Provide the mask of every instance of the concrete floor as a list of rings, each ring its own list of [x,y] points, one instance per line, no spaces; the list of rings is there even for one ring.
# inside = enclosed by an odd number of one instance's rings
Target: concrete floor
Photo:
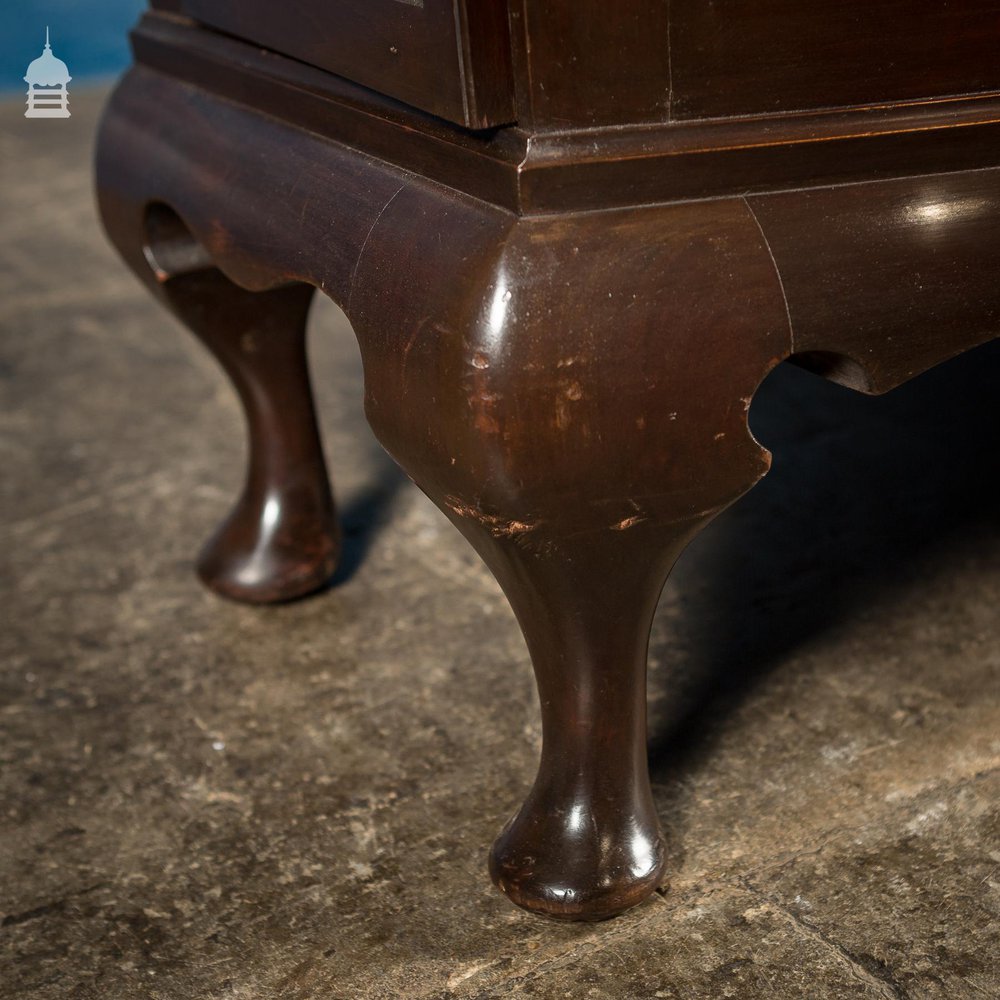
[[[100,95],[75,93],[71,121],[25,121],[16,102],[0,113],[0,451],[2,627],[0,631],[0,996],[115,1000],[437,998],[963,998],[1000,997],[1000,462],[1000,343],[978,350],[879,400],[858,396],[789,367],[774,373],[755,400],[751,423],[776,456],[773,474],[689,548],[666,589],[651,642],[651,757],[657,803],[672,846],[669,886],[642,907],[603,925],[559,925],[521,914],[491,888],[484,869],[487,846],[530,783],[539,743],[538,711],[523,642],[498,588],[448,522],[383,457],[362,422],[359,356],[343,317],[325,300],[315,308],[314,357],[323,424],[350,545],[335,587],[302,603],[267,610],[236,606],[207,594],[192,577],[191,556],[234,498],[242,475],[242,425],[236,402],[212,362],[117,263],[97,228],[90,191],[90,143]]]

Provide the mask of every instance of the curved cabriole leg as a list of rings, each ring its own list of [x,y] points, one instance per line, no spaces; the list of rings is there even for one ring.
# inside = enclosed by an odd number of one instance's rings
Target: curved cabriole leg
[[[499,887],[521,906],[557,917],[595,919],[624,910],[656,886],[663,855],[644,762],[644,660],[649,624],[661,583],[686,540],[765,473],[768,457],[747,431],[746,412],[756,387],[775,364],[790,355],[841,381],[882,392],[952,352],[952,333],[967,327],[970,347],[995,329],[996,283],[981,263],[994,215],[963,210],[993,183],[988,171],[737,198],[592,212],[520,217],[233,102],[139,65],[130,70],[109,104],[98,145],[98,188],[105,227],[124,259],[212,345],[245,399],[253,442],[248,491],[211,550],[210,575],[262,594],[275,579],[320,580],[336,546],[310,405],[301,348],[305,292],[244,293],[203,272],[214,261],[243,288],[268,289],[296,280],[320,287],[345,310],[358,336],[365,367],[366,411],[378,438],[481,553],[511,600],[527,639],[543,702],[544,746],[536,783],[493,849],[492,870]],[[211,254],[203,259],[178,230],[175,256],[160,238],[144,259],[144,214],[152,191],[174,206]],[[842,361],[865,355],[864,371]],[[301,551],[317,553],[302,573]],[[919,366],[907,353],[919,342]]]
[[[660,592],[670,568],[685,545],[729,499],[717,481],[709,479],[697,505],[689,490],[679,497],[651,495],[614,496],[600,467],[588,469],[581,465],[574,490],[565,492],[548,480],[546,465],[515,479],[517,495],[504,502],[454,478],[449,489],[422,480],[427,493],[446,510],[498,579],[520,623],[532,661],[541,704],[543,746],[538,773],[526,800],[492,847],[489,865],[494,882],[516,905],[554,918],[597,920],[611,917],[643,901],[662,881],[666,854],[649,782],[646,743],[646,665],[648,636]],[[503,458],[491,434],[483,434],[462,457],[476,466],[502,464]],[[590,416],[591,433],[630,446],[616,422],[620,409]],[[592,382],[601,376],[593,372],[570,384],[570,396],[611,391]],[[532,394],[531,376],[486,393],[523,398]],[[703,470],[693,465],[672,470],[695,483]],[[553,435],[539,426],[537,435]]]
[[[665,854],[649,782],[646,753],[646,651],[652,617],[668,567],[703,519],[663,526],[634,523],[621,523],[575,534],[544,530],[495,534],[489,527],[477,546],[501,582],[522,627],[533,661],[542,710],[543,749],[537,777],[524,805],[502,832],[490,854],[490,871],[496,885],[517,905],[555,917],[597,919],[611,916],[642,901],[661,883]]]
[[[228,598],[249,603],[269,603],[293,599],[322,587],[334,572],[339,552],[339,530],[315,416],[306,353],[306,321],[314,290],[310,284],[269,277],[262,290],[249,290],[235,283],[215,265],[220,246],[208,249],[167,201],[152,200],[147,192],[169,190],[174,186],[143,158],[147,153],[142,144],[128,141],[128,131],[116,135],[117,117],[110,111],[103,124],[96,158],[101,219],[120,254],[151,292],[183,322],[218,360],[240,397],[248,431],[248,465],[245,486],[231,513],[205,545],[198,559],[198,575],[211,589]],[[118,100],[129,90],[123,86],[115,95]],[[189,171],[186,180],[199,175]]]
[[[189,101],[159,75],[135,70],[116,94],[102,131],[100,166],[103,217],[116,244],[136,270],[170,273],[202,267],[182,246],[174,269],[161,244],[152,246],[155,267],[135,258],[135,231],[147,185],[162,192],[228,274],[248,288],[272,288],[293,278],[320,287],[343,307],[357,334],[365,370],[366,413],[379,440],[474,545],[504,587],[526,636],[542,700],[544,748],[535,784],[493,848],[492,871],[498,886],[518,905],[553,917],[600,920],[640,902],[661,880],[664,854],[645,761],[645,650],[658,592],[677,554],[696,531],[764,474],[769,458],[749,433],[745,417],[752,395],[769,370],[792,351],[787,307],[770,253],[749,207],[740,199],[524,218],[384,167],[342,146],[295,134],[230,102],[201,101],[201,118],[214,127],[192,130]],[[252,436],[274,423],[276,441],[302,442],[302,415],[283,425],[270,365],[248,369],[244,338],[216,332],[227,313],[260,334],[263,315],[249,303],[277,303],[295,291],[179,296],[181,274],[161,286],[197,332],[211,342],[247,401]],[[220,551],[253,557],[268,490],[286,448],[267,449]],[[156,146],[129,147],[127,137],[149,107],[157,108]],[[251,159],[239,156],[250,138],[274,155]]]
[[[248,471],[243,491],[231,513],[204,547],[198,559],[198,575],[211,589],[228,598],[255,604],[290,600],[324,586],[334,570],[339,550],[338,525],[315,418],[306,357],[306,320],[313,289],[299,284],[261,292],[244,292],[214,268],[173,277],[163,284],[163,295],[173,310],[212,353],[228,375],[241,400],[248,429]]]
[[[503,587],[524,632],[539,688],[544,744],[538,774],[526,800],[492,848],[490,867],[495,883],[513,902],[532,911],[563,919],[606,919],[640,902],[660,884],[665,855],[647,771],[645,685],[647,641],[658,596],[672,564],[690,537],[765,473],[769,457],[748,432],[745,416],[757,384],[788,350],[788,321],[780,288],[758,228],[743,203],[666,206],[555,219],[465,220],[451,205],[448,239],[412,230],[410,219],[420,219],[419,193],[404,192],[397,197],[368,242],[350,314],[363,349],[368,419],[383,443],[475,547]],[[458,287],[440,281],[459,261],[466,279]],[[457,261],[443,260],[437,246],[449,247]],[[389,259],[398,284],[386,287]]]

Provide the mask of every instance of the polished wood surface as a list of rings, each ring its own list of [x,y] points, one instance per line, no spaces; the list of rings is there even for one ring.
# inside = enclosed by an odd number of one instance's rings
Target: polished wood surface
[[[748,200],[766,236],[787,297],[795,354],[826,353],[842,359],[854,376],[830,376],[868,392],[883,392],[976,343],[987,341],[1000,332],[1000,304],[996,289],[1000,257],[1000,174],[994,169],[752,198]]]
[[[312,288],[341,305],[357,334],[364,365],[366,414],[379,440],[476,549],[504,589],[525,635],[540,694],[544,743],[536,781],[492,848],[489,867],[497,886],[521,907],[560,919],[601,919],[641,902],[663,881],[666,855],[645,766],[645,665],[650,623],[664,579],[687,542],[767,473],[770,457],[748,430],[747,413],[758,384],[785,359],[863,392],[885,392],[946,358],[1000,335],[1000,116],[994,94],[910,106],[719,121],[553,130],[557,107],[621,123],[653,92],[640,68],[618,76],[610,54],[588,80],[567,80],[566,58],[599,37],[586,3],[573,18],[559,5],[522,4],[528,24],[515,30],[515,79],[530,54],[543,80],[561,80],[518,125],[484,134],[468,131],[291,60],[163,14],[147,17],[134,37],[137,61],[109,103],[98,146],[98,194],[106,230],[130,268],[214,350],[243,400],[250,429],[248,489],[201,562],[203,576],[222,593],[251,600],[281,599],[314,586],[332,569],[338,543],[306,374],[302,330]],[[608,37],[632,45],[639,67],[652,51],[625,13],[612,14]],[[552,51],[523,46],[550,31]],[[614,94],[593,95],[611,80],[622,84]]]
[[[528,0],[297,0],[280,4],[249,3],[244,0],[160,0],[158,4],[343,77],[467,127],[482,128],[516,121],[529,128],[556,129],[766,115],[876,104],[918,103],[943,97],[1000,92],[1000,0],[833,0],[818,6],[795,0],[656,0],[618,4],[581,0],[539,3]]]
[[[716,0],[710,3],[673,0],[671,31],[672,118],[676,120],[775,113],[879,103],[917,102],[946,96],[1000,91],[1000,1],[992,0],[832,0],[818,5],[795,0]]]
[[[642,3],[604,3],[588,0],[541,3],[510,0],[511,25],[518,94],[517,121],[529,127],[550,128],[613,125],[629,122],[667,121],[670,116],[670,26],[671,0],[646,0]]]
[[[157,202],[146,209],[144,254],[149,267],[139,272],[151,288],[216,357],[239,395],[247,422],[249,459],[245,487],[233,510],[199,554],[198,573],[207,586],[226,597],[251,603],[268,603],[300,597],[326,584],[334,569],[340,552],[340,532],[314,412],[306,355],[306,320],[313,291],[309,286],[280,287],[262,294],[248,294],[210,266],[201,246],[192,244],[187,230],[172,210]]]
[[[470,128],[486,128],[508,123],[515,118],[512,71],[505,0],[337,0],[286,0],[280,3],[248,3],[243,0],[177,0],[172,8],[200,22],[273,49]]]
[[[813,187],[993,166],[1000,160],[1000,97],[990,94],[910,105],[723,120],[610,128],[535,132],[522,125],[476,134],[410,109],[310,67],[177,22],[153,16],[143,20],[132,37],[138,62],[359,149],[522,215]]]

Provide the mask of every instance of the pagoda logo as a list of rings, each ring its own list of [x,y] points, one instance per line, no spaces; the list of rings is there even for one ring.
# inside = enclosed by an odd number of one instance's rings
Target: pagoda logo
[[[26,118],[69,118],[67,85],[71,78],[66,64],[53,54],[49,40],[49,30],[46,26],[46,40],[42,54],[29,64],[24,80],[28,85]]]

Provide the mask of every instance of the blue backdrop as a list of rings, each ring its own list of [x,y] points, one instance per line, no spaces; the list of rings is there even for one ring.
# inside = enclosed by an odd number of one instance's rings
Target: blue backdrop
[[[73,80],[70,88],[89,79],[114,76],[127,66],[129,56],[127,33],[145,7],[143,0],[35,0],[0,0],[3,16],[0,25],[0,90],[7,94],[27,89],[23,77],[28,64],[41,53],[44,46],[46,25],[49,26],[53,54],[66,63]]]

